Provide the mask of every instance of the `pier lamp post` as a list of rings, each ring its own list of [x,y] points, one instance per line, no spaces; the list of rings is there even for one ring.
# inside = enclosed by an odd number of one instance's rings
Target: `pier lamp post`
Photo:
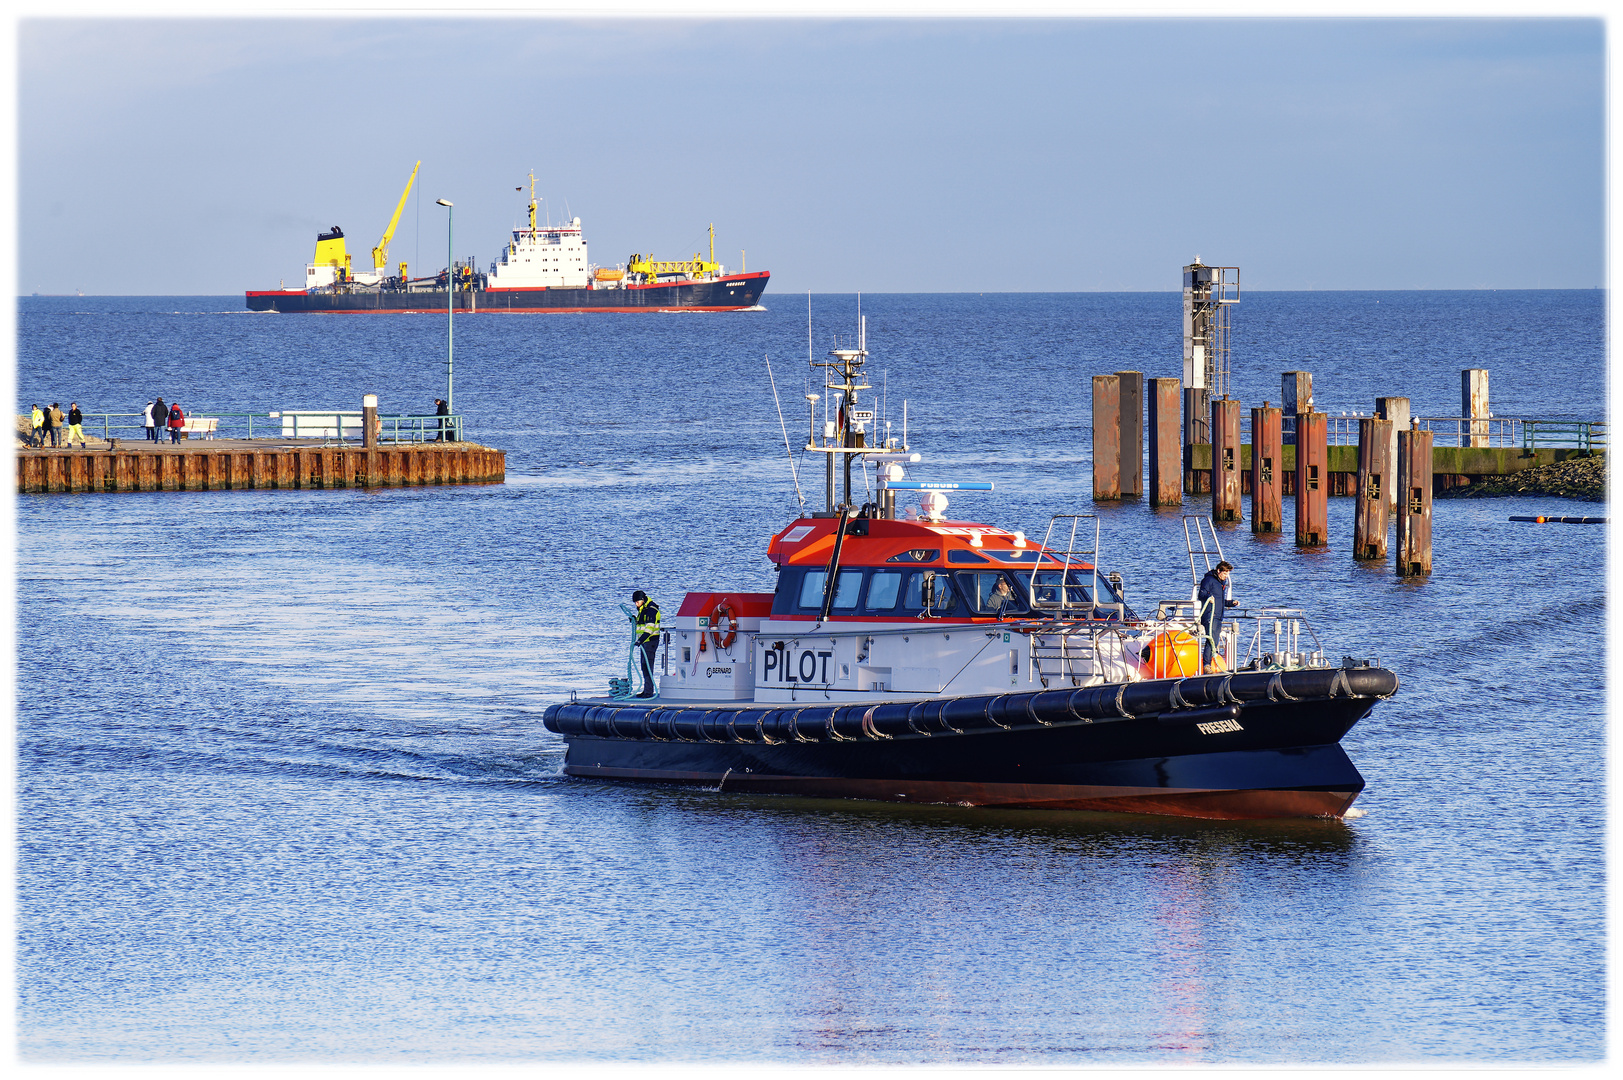
[[[453,386],[454,378],[454,346],[453,309],[455,285],[453,247],[454,204],[450,201],[442,198],[436,200],[437,204],[446,207],[448,212],[447,310],[448,317],[447,344],[447,391],[446,406],[448,412],[454,414]]]

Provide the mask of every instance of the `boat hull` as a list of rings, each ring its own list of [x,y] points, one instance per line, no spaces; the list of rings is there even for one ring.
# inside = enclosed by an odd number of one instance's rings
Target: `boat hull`
[[[567,738],[565,774],[632,781],[705,785],[733,791],[917,802],[1131,812],[1203,818],[1340,817],[1364,789],[1364,781],[1338,741],[1396,686],[1396,676],[1382,669],[1325,670],[1196,678],[1058,691],[867,705],[684,707],[655,703],[580,702],[549,708],[544,723]]]
[[[459,312],[649,312],[679,310],[730,311],[757,306],[771,275],[761,272],[713,280],[606,289],[570,288],[498,289],[457,292],[452,306]],[[246,305],[249,310],[289,313],[326,312],[349,313],[443,313],[448,309],[445,290],[408,292],[358,287],[349,292],[268,290],[246,292]]]

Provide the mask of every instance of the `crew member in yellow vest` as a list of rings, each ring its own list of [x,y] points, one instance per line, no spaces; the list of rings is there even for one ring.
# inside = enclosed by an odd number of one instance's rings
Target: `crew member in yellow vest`
[[[653,662],[661,634],[659,607],[641,590],[635,590],[631,596],[636,606],[635,629],[635,642],[640,651],[640,666],[645,686],[636,696],[640,698],[650,698],[655,696],[656,690]]]

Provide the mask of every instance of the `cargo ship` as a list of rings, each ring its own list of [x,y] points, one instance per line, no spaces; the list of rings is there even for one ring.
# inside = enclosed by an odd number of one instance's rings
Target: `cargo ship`
[[[696,253],[688,260],[657,260],[651,255],[633,254],[622,264],[604,268],[591,263],[579,216],[560,224],[540,223],[532,173],[527,225],[513,230],[500,255],[481,271],[473,259],[459,260],[434,275],[412,278],[404,261],[390,274],[387,262],[388,247],[415,182],[418,161],[379,244],[372,249],[373,269],[354,271],[343,231],[337,226],[319,233],[302,287],[246,291],[248,310],[283,312],[445,312],[448,307],[462,312],[732,311],[757,307],[771,275],[767,271],[730,273],[714,259],[714,226],[710,227],[710,259]]]
[[[814,394],[809,451],[826,455],[826,506],[787,523],[766,546],[778,578],[770,593],[710,587],[686,593],[672,619],[652,620],[641,592],[626,679],[612,678],[607,696],[575,695],[544,710],[543,725],[566,741],[565,775],[607,781],[686,785],[724,792],[1220,818],[1345,817],[1366,784],[1339,740],[1399,687],[1396,674],[1369,659],[1329,663],[1304,611],[1280,607],[1236,608],[1223,623],[1203,620],[1196,589],[1140,612],[1128,605],[1121,577],[1100,567],[1099,519],[1091,514],[1055,515],[1043,540],[946,511],[945,491],[992,490],[987,482],[908,480],[905,468],[921,456],[865,425],[876,419],[857,399],[867,348],[860,328],[855,349],[837,349],[823,398],[829,416],[818,446]],[[1209,519],[1185,517],[1191,574],[1227,565]],[[854,458],[876,467],[871,497],[857,507],[867,481],[852,489]],[[921,504],[898,512],[897,497],[914,493]],[[836,473],[844,470],[845,498],[836,504]]]

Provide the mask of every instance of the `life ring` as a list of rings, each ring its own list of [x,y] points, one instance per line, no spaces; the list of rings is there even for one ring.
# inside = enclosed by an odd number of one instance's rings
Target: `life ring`
[[[720,651],[730,648],[736,638],[737,626],[735,612],[726,599],[717,603],[710,616],[710,637],[716,649]],[[728,629],[724,635],[716,629],[724,615],[727,620]]]

